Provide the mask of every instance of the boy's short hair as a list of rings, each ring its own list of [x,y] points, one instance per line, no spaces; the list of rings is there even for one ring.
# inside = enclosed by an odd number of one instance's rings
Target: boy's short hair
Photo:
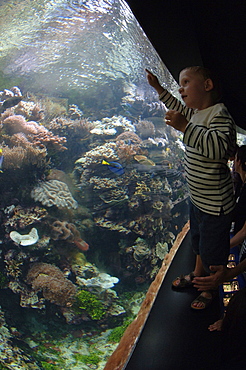
[[[218,103],[222,98],[222,91],[220,83],[217,76],[210,70],[208,68],[200,66],[191,66],[183,69],[182,71],[188,70],[198,74],[204,78],[204,80],[211,79],[213,83],[213,89],[211,90],[212,96],[214,103]]]

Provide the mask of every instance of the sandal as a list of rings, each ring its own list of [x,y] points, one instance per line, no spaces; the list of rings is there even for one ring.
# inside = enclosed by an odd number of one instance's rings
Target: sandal
[[[177,289],[182,289],[186,288],[191,287],[193,286],[192,281],[193,280],[195,276],[193,272],[189,273],[191,274],[185,275],[181,275],[181,276],[176,278],[172,283],[172,288]]]
[[[191,308],[195,310],[201,310],[205,309],[211,304],[213,300],[216,295],[217,291],[213,290],[215,291],[207,291],[210,293],[211,297],[209,297],[209,298],[202,295],[202,292],[191,304]],[[202,306],[195,306],[193,305],[197,303],[202,303]]]

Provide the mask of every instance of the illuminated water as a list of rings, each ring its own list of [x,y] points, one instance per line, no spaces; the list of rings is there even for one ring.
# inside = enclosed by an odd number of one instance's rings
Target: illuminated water
[[[20,103],[6,110],[2,105],[0,140],[3,158],[0,180],[1,191],[0,212],[1,265],[0,280],[1,294],[0,369],[103,369],[108,358],[116,347],[124,328],[134,319],[149,286],[156,276],[165,256],[187,219],[187,191],[183,173],[183,148],[181,138],[175,130],[166,127],[163,121],[164,111],[156,95],[146,82],[145,68],[151,69],[168,89],[176,93],[177,85],[145,35],[127,5],[123,1],[7,0],[0,3],[0,96],[2,103],[7,104],[13,92],[18,95],[18,90],[12,88],[17,85],[23,97]]]

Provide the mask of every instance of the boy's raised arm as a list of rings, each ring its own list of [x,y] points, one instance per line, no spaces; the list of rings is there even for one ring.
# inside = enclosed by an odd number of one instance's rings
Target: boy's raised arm
[[[157,92],[159,95],[163,93],[165,90],[160,84],[158,78],[151,72],[147,69],[145,69],[145,70],[147,74],[147,78],[149,85],[153,87]]]

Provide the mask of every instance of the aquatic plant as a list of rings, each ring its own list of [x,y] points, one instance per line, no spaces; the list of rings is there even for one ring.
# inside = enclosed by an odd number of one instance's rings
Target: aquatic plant
[[[101,351],[97,351],[97,352],[92,354],[86,355],[84,355],[77,353],[74,354],[74,358],[78,361],[82,362],[89,365],[96,365],[101,361],[101,357],[102,353]]]
[[[42,368],[45,370],[56,370],[60,369],[60,367],[53,364],[49,363],[45,361],[41,361]]]
[[[119,326],[114,328],[109,335],[108,340],[109,342],[118,343],[123,335],[126,329],[132,321],[133,320],[127,320],[122,324],[124,325]]]
[[[96,295],[90,292],[85,290],[81,290],[76,296],[76,301],[75,308],[77,307],[78,308],[86,311],[93,320],[100,320],[105,314],[106,313],[104,307],[102,303],[97,297]]]

